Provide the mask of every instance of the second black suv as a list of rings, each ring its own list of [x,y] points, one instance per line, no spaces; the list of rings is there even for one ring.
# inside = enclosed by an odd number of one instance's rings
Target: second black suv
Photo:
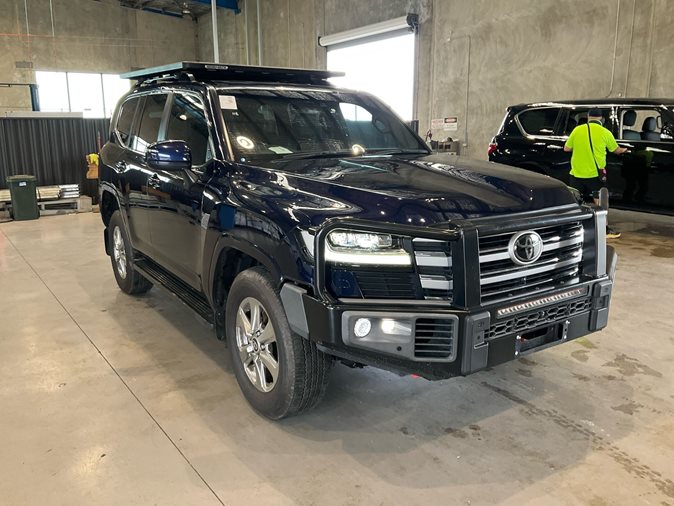
[[[608,188],[613,206],[629,209],[674,214],[674,114],[674,99],[600,99],[590,100],[524,104],[508,107],[504,121],[489,147],[489,160],[523,168],[551,176],[566,182],[570,168],[570,153],[563,152],[563,146],[574,127],[587,121],[587,114],[590,108],[600,109],[603,114],[605,127],[611,130],[619,144],[631,150],[629,154],[618,156],[609,154],[607,160]]]
[[[215,327],[217,338],[226,340],[237,380],[250,405],[273,420],[314,407],[325,391],[331,364],[337,359],[351,366],[371,365],[404,374],[418,374],[430,380],[465,375],[606,327],[616,256],[605,244],[605,210],[580,205],[567,187],[554,179],[490,163],[432,154],[420,138],[387,107],[371,95],[338,89],[327,82],[333,72],[247,67],[184,62],[129,74],[139,82],[121,101],[113,117],[109,140],[100,152],[100,186],[105,245],[119,287],[128,294],[141,294],[155,285],[169,290]]]

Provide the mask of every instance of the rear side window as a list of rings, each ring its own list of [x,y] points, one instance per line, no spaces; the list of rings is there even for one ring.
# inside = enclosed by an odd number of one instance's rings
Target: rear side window
[[[131,135],[132,124],[139,100],[138,98],[131,98],[122,104],[120,111],[117,118],[116,131],[120,139],[124,145],[128,146]]]
[[[663,128],[663,118],[658,110],[654,108],[646,108],[642,109],[632,108],[627,108],[620,111],[620,118],[621,122],[620,137],[625,140],[633,140],[653,141],[658,142],[662,140],[661,135]]]
[[[185,95],[175,94],[168,120],[166,138],[170,140],[181,140],[187,143],[191,150],[192,154],[192,161],[193,165],[198,166],[203,164],[210,158],[209,149],[209,131],[202,102],[197,98],[191,95]]]
[[[132,149],[144,153],[149,145],[157,142],[159,135],[159,130],[163,113],[167,98],[165,94],[153,94],[145,97],[142,115],[141,116],[137,134],[132,138],[131,145]]]
[[[560,110],[559,108],[541,108],[539,109],[531,109],[523,112],[518,115],[518,119],[526,134],[532,135],[549,136],[554,135],[555,124]]]

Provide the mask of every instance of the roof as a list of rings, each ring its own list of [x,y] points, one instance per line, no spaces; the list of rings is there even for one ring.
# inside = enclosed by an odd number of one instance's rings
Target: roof
[[[325,84],[328,78],[344,76],[344,73],[324,70],[318,70],[223,64],[204,62],[183,61],[165,65],[132,71],[121,75],[122,78],[138,80],[139,85],[151,79],[171,79],[193,81],[238,81],[261,82],[286,82],[296,84]]]
[[[669,106],[674,104],[674,98],[630,98],[615,97],[611,98],[584,99],[576,100],[546,101],[527,103],[522,103],[510,106],[518,108],[544,106],[569,105],[573,106],[606,105],[647,105],[660,104]]]

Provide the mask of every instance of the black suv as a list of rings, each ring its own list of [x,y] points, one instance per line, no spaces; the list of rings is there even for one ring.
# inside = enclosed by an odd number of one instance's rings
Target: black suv
[[[605,210],[581,206],[566,186],[551,178],[494,164],[432,154],[420,138],[388,108],[371,95],[338,89],[328,83],[333,72],[184,63],[127,74],[139,82],[120,102],[112,120],[110,137],[100,154],[100,194],[105,243],[119,287],[128,294],[142,294],[154,284],[167,289],[214,326],[217,337],[227,342],[236,378],[247,400],[261,413],[275,420],[313,407],[324,393],[331,365],[336,359],[350,366],[371,365],[400,373],[435,379],[468,374],[606,327],[616,256],[605,244]]]
[[[488,151],[490,160],[523,168],[551,176],[566,182],[570,168],[570,153],[563,152],[563,146],[574,127],[587,121],[587,114],[590,108],[599,108],[603,114],[605,127],[611,130],[619,144],[630,149],[630,153],[619,156],[608,154],[607,161],[608,187],[612,205],[622,208],[670,214],[674,214],[674,118],[674,99],[600,99],[590,100],[524,104],[508,107],[505,118]]]

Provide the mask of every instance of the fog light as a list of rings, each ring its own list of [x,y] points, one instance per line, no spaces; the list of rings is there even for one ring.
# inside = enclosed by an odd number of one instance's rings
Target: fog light
[[[355,321],[354,327],[354,335],[357,337],[362,338],[366,336],[370,333],[372,326],[370,319],[366,318],[360,318]]]

